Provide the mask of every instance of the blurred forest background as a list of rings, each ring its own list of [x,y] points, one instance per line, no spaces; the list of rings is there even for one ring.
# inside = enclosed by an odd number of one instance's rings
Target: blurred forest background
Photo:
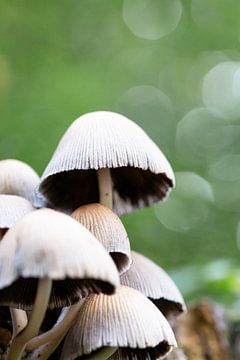
[[[133,248],[152,258],[172,275],[188,301],[208,296],[225,305],[231,315],[240,316],[240,271],[239,267],[240,245],[240,17],[240,0],[68,0],[34,1],[0,0],[0,158],[16,158],[30,164],[38,173],[42,173],[64,131],[75,118],[86,112],[98,110],[110,110],[122,113],[141,125],[168,157],[176,174],[177,186],[166,202],[123,217]]]

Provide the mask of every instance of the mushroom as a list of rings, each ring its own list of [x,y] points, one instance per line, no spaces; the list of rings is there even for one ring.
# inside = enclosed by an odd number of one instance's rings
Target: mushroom
[[[74,121],[63,136],[54,154],[42,176],[39,190],[47,199],[50,206],[67,212],[71,212],[78,207],[85,204],[99,202],[111,208],[113,203],[113,208],[116,213],[121,214],[149,205],[165,198],[175,181],[173,172],[169,163],[161,151],[156,145],[138,125],[122,115],[107,111],[98,111],[82,115]]]
[[[13,159],[0,160],[0,194],[18,195],[27,199],[32,203],[36,200],[35,191],[39,184],[40,179],[37,173],[27,164],[21,161]]]
[[[147,299],[143,294],[134,289],[124,286],[120,286],[114,295],[108,296],[102,294],[98,295],[91,295],[84,300],[75,323],[68,333],[62,351],[61,360],[86,359],[107,359],[118,348],[121,353],[124,354],[124,359],[145,359],[154,360],[169,353],[176,345],[176,341],[171,328],[167,321],[161,313],[152,302]]]
[[[30,202],[24,198],[19,196],[11,195],[0,195],[0,239],[2,238],[9,228],[10,228],[28,213],[34,210],[34,209]],[[27,325],[27,317],[25,311],[18,309],[11,308],[10,310],[12,321],[13,333],[13,337]]]
[[[130,252],[130,245],[127,233],[121,221],[117,215],[111,210],[105,206],[98,204],[89,204],[80,207],[73,212],[71,216],[80,223],[88,229],[102,244],[109,253],[113,259],[121,275],[129,269],[132,262]]]
[[[112,294],[119,282],[118,272],[113,262],[103,247],[90,232],[69,216],[49,209],[42,209],[29,213],[7,232],[0,243],[0,304],[28,309],[33,309],[28,326],[14,338],[9,351],[8,360],[17,360],[21,355],[28,340],[37,334],[47,308],[60,307],[72,304],[92,292],[103,292],[107,294]]]
[[[24,198],[20,197],[21,196],[9,195],[0,195],[0,240],[9,228],[10,228],[25,215],[30,212],[34,210],[34,209],[30,202]]]
[[[153,301],[156,306],[160,309],[164,316],[169,317],[178,315],[186,310],[186,307],[182,295],[173,281],[165,271],[151,260],[140,254],[134,251],[131,252],[133,262],[130,269],[120,277],[121,284],[128,286],[140,291],[151,300]]]

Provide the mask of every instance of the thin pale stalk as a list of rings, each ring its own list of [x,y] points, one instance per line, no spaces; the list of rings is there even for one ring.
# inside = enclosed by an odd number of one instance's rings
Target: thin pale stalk
[[[7,354],[7,360],[20,360],[24,350],[27,342],[33,337],[37,335],[43,319],[46,311],[49,299],[51,293],[52,283],[52,279],[39,279],[38,284],[37,291],[30,319],[27,327],[18,334],[13,340],[10,346],[9,350]]]
[[[116,347],[104,347],[91,354],[93,355],[88,356],[88,360],[105,360],[109,358],[109,357],[115,353],[118,348]]]
[[[62,336],[64,337],[66,333],[72,324],[75,319],[78,312],[82,304],[82,301],[79,302],[63,309],[56,323],[52,329],[32,339],[27,343],[26,347],[26,351],[32,351],[36,349],[33,353],[28,355],[27,359],[32,359],[36,358],[41,359],[44,357],[39,357],[45,349],[49,355],[53,352],[60,342],[61,342]],[[40,346],[46,344],[46,349],[44,345],[44,347],[39,348]]]
[[[98,169],[97,172],[98,181],[99,191],[99,202],[109,208],[112,209],[113,204],[112,195],[112,187],[111,170],[108,168],[104,168],[102,169]]]
[[[27,325],[28,324],[28,320],[27,316],[26,311],[22,310],[23,309],[10,308],[11,317],[12,321],[13,332],[12,333],[12,339],[16,337]]]

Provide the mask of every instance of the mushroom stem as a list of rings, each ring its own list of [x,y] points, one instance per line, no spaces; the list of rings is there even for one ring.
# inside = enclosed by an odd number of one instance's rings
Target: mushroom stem
[[[111,170],[108,168],[104,168],[102,169],[98,169],[97,172],[98,181],[99,189],[99,201],[101,204],[106,206],[112,209],[113,204],[112,203],[112,187]]]
[[[38,359],[40,360],[47,359],[51,353],[52,354],[66,334],[68,330],[72,324],[82,304],[82,301],[75,304],[68,307],[63,308],[61,314],[58,319],[56,323],[52,329],[32,339],[27,343],[26,347],[26,351],[34,351],[28,355],[26,359],[30,360],[31,359]],[[36,349],[35,351],[32,350]]]
[[[12,321],[13,332],[12,333],[12,339],[14,339],[17,335],[19,333],[27,326],[28,322],[26,311],[22,310],[23,309],[10,308],[11,317]]]
[[[37,280],[38,284],[37,291],[34,303],[33,308],[29,322],[25,329],[22,330],[13,340],[10,346],[9,350],[7,354],[7,360],[17,360],[21,359],[22,354],[25,348],[27,342],[33,337],[37,335],[46,311],[49,299],[51,292],[52,284],[52,280],[47,278]]]
[[[116,347],[103,347],[96,351],[91,355],[86,358],[89,360],[105,360],[107,359],[116,352],[118,348]]]

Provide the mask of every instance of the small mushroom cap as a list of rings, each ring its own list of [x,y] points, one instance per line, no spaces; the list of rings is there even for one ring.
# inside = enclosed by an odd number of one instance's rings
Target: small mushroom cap
[[[110,168],[113,185],[113,208],[116,213],[120,214],[149,205],[165,198],[175,181],[171,166],[161,151],[156,145],[138,125],[122,115],[104,110],[85,114],[76,119],[68,129],[62,138],[42,177],[39,190],[48,200],[51,206],[71,212],[78,207],[85,204],[99,202],[99,196],[96,169]]]
[[[110,209],[100,204],[87,204],[89,205],[82,206],[77,209],[72,213],[72,217],[79,222],[89,230],[102,244],[112,257],[121,275],[129,269],[132,261],[130,253],[130,245],[127,233],[121,221],[117,215]]]
[[[133,262],[130,269],[120,277],[121,284],[128,286],[140,291],[151,300],[152,300],[165,316],[169,317],[173,315],[178,315],[187,309],[186,308],[182,295],[173,281],[165,271],[151,260],[140,254],[134,251],[131,252]]]
[[[113,296],[107,296],[102,294],[98,295],[91,295],[84,300],[76,321],[72,328],[69,331],[65,342],[63,348],[61,360],[84,359],[86,355],[106,346],[123,348],[123,350],[129,354],[129,358],[134,359],[142,358],[152,360],[167,354],[177,344],[171,328],[167,321],[161,313],[152,302],[147,299],[143,294],[131,288],[124,286],[119,286]],[[137,355],[142,354],[141,358]]]
[[[0,160],[0,194],[18,195],[29,200],[32,204],[35,199],[35,195],[34,190],[38,187],[40,179],[37,173],[27,164],[21,161],[13,159]]]
[[[49,209],[40,209],[28,214],[7,232],[0,243],[0,304],[24,308],[31,308],[35,295],[38,278],[50,278],[54,281],[49,306],[50,308],[67,306],[92,292],[102,292],[112,294],[119,283],[119,276],[115,264],[97,239],[85,228],[69,216]]]
[[[9,229],[24,216],[28,213],[34,210],[34,208],[28,200],[19,196],[11,195],[0,195],[0,228],[2,229],[6,228]]]

